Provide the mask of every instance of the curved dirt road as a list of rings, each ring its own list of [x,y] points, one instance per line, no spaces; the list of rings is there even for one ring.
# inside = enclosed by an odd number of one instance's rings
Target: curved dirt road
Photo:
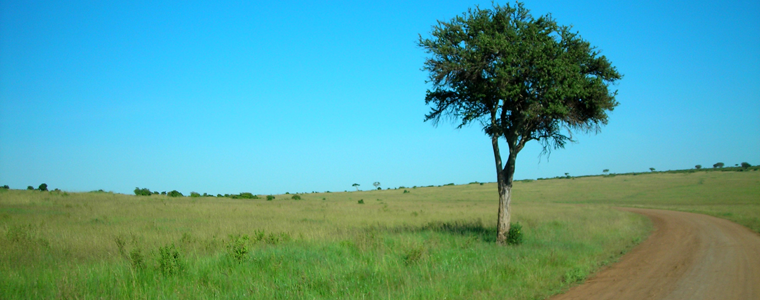
[[[760,236],[746,228],[730,221],[705,215],[673,211],[621,208],[621,210],[638,213],[650,217],[654,223],[655,230],[652,235],[615,264],[601,271],[581,285],[573,288],[565,294],[554,296],[551,300],[587,299],[760,299]]]

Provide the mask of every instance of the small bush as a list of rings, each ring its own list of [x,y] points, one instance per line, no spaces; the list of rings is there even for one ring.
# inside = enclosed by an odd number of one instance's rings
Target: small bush
[[[267,195],[266,199],[267,201],[271,201],[275,199],[275,196],[271,195]]]
[[[180,192],[177,191],[177,190],[174,190],[170,191],[167,195],[170,197],[184,197],[184,195]]]
[[[7,185],[5,185],[1,188],[8,190],[9,188],[9,186]]]
[[[181,272],[183,268],[181,261],[181,256],[179,252],[173,244],[169,246],[161,247],[159,249],[158,268],[161,273],[166,276],[177,274]]]
[[[201,195],[199,193],[195,192],[191,192],[190,197],[195,197],[193,198],[197,197],[201,197]]]
[[[166,191],[162,191],[161,194],[161,195],[165,195],[168,193]]]
[[[291,240],[291,238],[289,234],[283,232],[278,234],[271,233],[264,238],[264,240],[267,244],[276,245],[280,243],[281,242],[286,242]]]
[[[415,246],[410,248],[406,252],[404,256],[404,262],[406,266],[411,265],[424,259],[426,255],[426,249],[421,245],[417,246]]]
[[[248,244],[250,239],[247,235],[242,235],[242,236],[238,234],[237,236],[229,235],[229,242],[227,248],[229,254],[235,261],[241,262],[245,257],[249,250]]]
[[[411,192],[405,189],[403,192],[404,194],[409,193]]]
[[[38,189],[41,191],[48,191],[48,187],[46,183],[42,183],[41,186],[40,184]]]
[[[29,186],[28,185],[27,190],[33,190],[35,189],[31,186]]]
[[[291,198],[291,199],[296,200],[301,200],[302,198],[298,195],[293,195]]]
[[[145,268],[145,262],[144,257],[140,249],[136,248],[131,251],[130,252],[129,256],[132,268],[136,270],[141,270]]]
[[[358,204],[364,204],[364,200],[363,199],[359,199],[361,200],[358,200]]]
[[[508,230],[507,243],[509,245],[518,245],[522,244],[523,240],[523,236],[522,227],[520,223],[513,223],[515,224],[511,224],[509,231]]]

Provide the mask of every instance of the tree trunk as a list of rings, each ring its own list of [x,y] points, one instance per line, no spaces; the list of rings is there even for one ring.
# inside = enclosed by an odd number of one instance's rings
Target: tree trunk
[[[511,192],[515,167],[516,154],[511,151],[506,165],[499,176],[497,181],[499,196],[499,206],[497,226],[497,242],[502,244],[506,243],[510,226],[511,214],[510,203],[511,205]]]
[[[497,136],[492,136],[492,143],[497,173],[497,184],[499,196],[499,206],[497,224],[497,242],[501,244],[506,243],[510,226],[510,217],[511,191],[515,166],[516,156],[517,152],[515,147],[510,147],[510,152],[507,160],[507,164],[503,166],[499,149]]]

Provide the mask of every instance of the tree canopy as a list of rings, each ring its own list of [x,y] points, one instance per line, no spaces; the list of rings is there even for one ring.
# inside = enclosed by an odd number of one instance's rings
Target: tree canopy
[[[559,26],[550,15],[533,18],[521,2],[515,7],[494,5],[493,10],[476,8],[448,22],[439,21],[432,31],[433,40],[420,37],[419,45],[432,55],[425,62],[424,70],[430,72],[429,79],[434,89],[428,90],[425,101],[433,107],[424,119],[437,122],[443,117],[455,118],[461,127],[473,122],[480,122],[486,134],[504,137],[509,144],[519,150],[530,140],[539,140],[547,151],[562,147],[572,139],[571,133],[560,129],[598,130],[600,124],[607,124],[607,113],[619,104],[614,99],[617,93],[607,87],[622,77],[606,58],[567,26]]]
[[[500,198],[499,226],[496,239],[503,243],[509,224],[509,205],[516,155],[532,139],[541,143],[545,152],[564,147],[567,142],[572,141],[572,131],[597,132],[608,120],[607,112],[611,111],[619,104],[615,99],[617,92],[608,88],[623,77],[610,62],[569,26],[559,26],[550,14],[534,18],[521,2],[514,6],[494,4],[493,9],[473,8],[449,21],[440,21],[433,27],[430,39],[420,36],[418,44],[430,55],[424,64],[423,70],[428,71],[432,88],[427,91],[425,101],[431,108],[425,119],[437,125],[442,118],[452,120],[461,127],[477,122],[491,139],[495,157]],[[503,138],[510,150],[506,164],[502,164],[498,141]]]

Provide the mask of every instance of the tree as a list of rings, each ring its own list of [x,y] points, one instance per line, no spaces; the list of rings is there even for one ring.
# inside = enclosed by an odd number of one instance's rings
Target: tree
[[[48,191],[48,187],[46,183],[43,183],[39,185],[38,189],[41,191]]]
[[[356,188],[357,191],[359,191],[358,187],[361,185],[357,183],[355,183],[351,185]]]
[[[184,195],[176,190],[173,190],[166,194],[170,197],[184,197]]]
[[[712,166],[715,168],[722,168],[724,165],[724,163],[720,162],[717,163]]]
[[[650,172],[654,172],[655,170],[655,168],[651,167],[649,168]]]
[[[750,164],[746,162],[742,162],[741,165],[742,168],[746,169],[752,166],[750,165],[752,164]]]
[[[373,185],[375,188],[380,189],[380,187],[381,183],[379,182],[374,182]]]
[[[604,168],[603,173],[607,174],[609,171],[609,169],[605,169]]]
[[[35,189],[31,186],[29,186],[28,185],[27,190],[33,190]]]
[[[606,58],[567,26],[560,26],[549,14],[535,19],[521,2],[513,6],[494,5],[493,9],[481,9],[477,7],[447,22],[439,21],[431,32],[432,38],[419,37],[418,45],[431,55],[425,62],[423,70],[428,71],[432,90],[427,91],[425,102],[432,107],[424,119],[437,125],[441,119],[453,120],[461,128],[472,123],[479,123],[491,142],[495,161],[499,199],[497,241],[505,244],[510,224],[510,207],[516,158],[527,142],[536,139],[543,147],[543,154],[549,154],[551,150],[564,148],[565,144],[572,141],[572,131],[599,132],[602,125],[607,124],[607,113],[619,104],[615,101],[616,91],[610,91],[608,87],[622,77]],[[502,160],[499,142],[502,138],[508,149],[506,164]]]
[[[138,196],[148,196],[152,195],[152,192],[147,188],[142,188],[136,187],[134,191],[135,195]]]
[[[695,169],[700,169],[703,167],[701,165],[697,165],[696,164]]]

